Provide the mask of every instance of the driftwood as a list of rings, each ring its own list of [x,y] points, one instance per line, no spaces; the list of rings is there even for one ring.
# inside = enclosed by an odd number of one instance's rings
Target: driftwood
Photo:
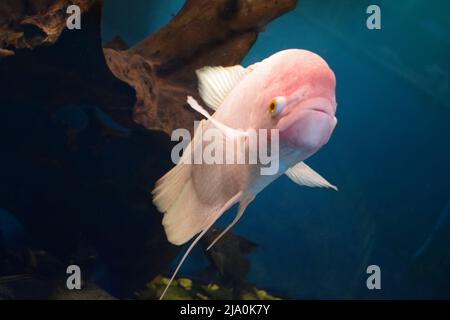
[[[145,64],[137,74],[150,74],[153,81],[153,95],[147,91],[148,85],[144,84],[141,88],[139,79],[131,84],[118,69],[123,70],[123,67],[117,68],[114,59],[108,61],[112,71],[120,78],[128,82],[137,90],[137,101],[134,111],[134,120],[149,129],[161,129],[168,133],[179,127],[192,129],[192,122],[197,115],[185,106],[186,94],[197,96],[195,70],[206,65],[219,65],[226,66],[239,64],[257,38],[258,31],[266,25],[269,21],[294,7],[297,1],[293,0],[261,1],[239,0],[188,0],[180,12],[162,29],[126,52],[120,52],[126,59],[130,59],[130,55],[147,62],[152,67],[145,70]],[[106,49],[106,56],[110,58],[114,56]]]
[[[239,63],[256,39],[259,31],[271,20],[294,7],[297,0],[258,1],[242,0],[188,0],[180,12],[163,28],[132,48],[117,38],[103,45],[100,33],[101,0],[8,0],[0,2],[0,148],[0,206],[18,217],[33,240],[30,246],[48,251],[65,263],[90,254],[106,265],[108,276],[116,280],[111,292],[117,296],[130,297],[133,292],[167,267],[179,250],[167,242],[161,224],[161,215],[152,204],[149,192],[156,180],[172,166],[170,159],[171,142],[168,135],[173,129],[181,127],[191,129],[197,115],[185,106],[186,95],[198,96],[194,70],[205,65],[231,65]],[[65,29],[66,9],[69,4],[78,4],[83,11],[81,31]],[[105,114],[111,116],[117,123],[105,119]]]
[[[45,44],[52,44],[56,42],[64,29],[66,25],[66,10],[69,5],[74,4],[79,6],[82,12],[88,11],[92,5],[96,3],[96,0],[76,0],[72,1],[66,0],[61,0],[57,1],[51,0],[39,0],[35,1],[19,0],[3,0],[0,6],[0,48],[7,50],[13,50],[9,52],[13,54],[15,49],[19,49],[23,48],[32,49]]]

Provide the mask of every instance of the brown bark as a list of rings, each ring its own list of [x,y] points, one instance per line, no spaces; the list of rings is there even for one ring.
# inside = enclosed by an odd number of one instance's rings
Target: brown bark
[[[30,49],[46,44],[52,44],[56,42],[66,25],[66,21],[67,17],[66,12],[67,7],[72,4],[79,6],[82,12],[86,12],[94,4],[99,2],[99,0],[57,0],[37,0],[33,1],[21,0],[2,0],[0,3],[0,48],[17,49],[27,48]]]
[[[198,117],[185,103],[187,95],[197,96],[195,70],[206,65],[218,65],[227,66],[239,64],[256,40],[259,30],[274,18],[295,7],[297,0],[262,1],[240,0],[187,0],[180,12],[163,28],[127,51],[118,53],[111,50],[104,50],[109,66],[116,76],[131,85],[136,91],[136,101],[133,118],[138,123],[149,129],[162,130],[170,134],[174,129],[181,127],[193,130],[193,120]],[[129,72],[130,65],[135,71]],[[148,83],[153,87],[149,89]],[[131,64],[125,62],[131,60]]]

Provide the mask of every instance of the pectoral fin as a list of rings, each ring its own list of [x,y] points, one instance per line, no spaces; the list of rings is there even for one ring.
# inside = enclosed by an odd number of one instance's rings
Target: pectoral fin
[[[288,169],[285,174],[294,182],[298,184],[303,186],[316,187],[320,187],[331,188],[338,191],[338,188],[330,183],[316,172],[304,163],[302,161],[296,165]]]
[[[227,137],[238,136],[246,136],[249,134],[248,133],[242,130],[232,128],[222,123],[210,115],[192,96],[188,96],[187,101],[187,102],[193,109],[201,114],[213,123],[214,126],[222,131]]]

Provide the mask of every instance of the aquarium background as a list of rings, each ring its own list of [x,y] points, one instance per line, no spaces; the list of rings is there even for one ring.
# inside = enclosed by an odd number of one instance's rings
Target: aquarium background
[[[329,63],[337,76],[338,126],[328,145],[306,162],[339,188],[339,192],[299,187],[284,176],[264,190],[250,206],[233,231],[257,243],[260,247],[251,254],[252,269],[248,277],[256,285],[288,297],[297,298],[411,298],[450,297],[450,199],[450,83],[449,75],[450,23],[448,19],[450,4],[444,1],[431,2],[416,0],[390,1],[323,1],[301,0],[297,8],[269,24],[242,63],[247,66],[283,49],[302,48],[318,53]],[[106,39],[118,34],[130,44],[134,44],[167,22],[183,4],[182,0],[150,3],[143,0],[131,10],[123,1],[107,1],[104,13],[103,35]],[[366,268],[373,264],[381,266],[382,290],[369,291],[366,286]],[[382,30],[366,29],[366,9],[372,3],[381,7]],[[181,273],[197,275],[207,260],[197,251],[184,265]],[[233,214],[231,209],[221,221],[223,226],[230,222]],[[128,14],[130,19],[119,19]]]
[[[390,1],[324,1],[302,0],[296,9],[273,21],[261,34],[242,64],[247,66],[283,49],[302,48],[318,53],[329,63],[337,76],[338,126],[328,145],[307,161],[310,166],[339,187],[339,192],[299,187],[284,177],[272,184],[257,197],[233,231],[257,243],[259,247],[252,255],[252,269],[248,278],[259,286],[293,298],[415,298],[450,297],[450,216],[450,84],[449,79],[450,25],[447,15],[450,5],[444,1],[429,2],[416,0]],[[110,1],[106,3],[103,33],[106,38],[118,34],[132,44],[166,23],[182,5],[184,1],[170,1],[153,4],[144,1],[130,13],[123,1]],[[373,264],[380,266],[382,275],[382,290],[369,291],[366,286],[366,267]],[[366,9],[372,3],[381,7],[382,30],[366,29]],[[183,272],[195,274],[202,270],[202,255],[194,253],[183,268]],[[230,210],[220,224],[225,226],[234,214]],[[120,18],[128,15],[133,19]]]
[[[296,9],[278,18],[268,25],[242,63],[247,66],[283,49],[302,48],[318,53],[327,61],[337,76],[338,125],[329,143],[306,163],[338,187],[339,191],[299,187],[283,176],[261,193],[249,207],[240,222],[233,228],[233,232],[256,243],[258,247],[250,255],[252,265],[248,278],[250,282],[280,297],[297,299],[308,298],[450,298],[450,147],[450,81],[449,77],[450,27],[450,3],[443,1],[407,0],[361,1],[301,0]],[[106,0],[103,8],[102,35],[104,43],[118,35],[130,45],[136,44],[168,22],[184,4],[183,0],[157,1],[133,0],[133,6],[122,0]],[[5,245],[11,249],[25,241],[23,228],[12,215],[0,209],[0,221]],[[199,278],[208,262],[206,256],[198,247],[183,265],[180,274]],[[381,7],[382,30],[366,29],[366,9],[372,3]],[[381,269],[381,290],[368,290],[366,286],[368,265],[378,265]],[[111,278],[103,277],[100,265],[97,279],[107,289],[112,287]],[[219,222],[225,227],[235,215],[231,209]],[[166,271],[169,275],[175,265],[176,261]]]

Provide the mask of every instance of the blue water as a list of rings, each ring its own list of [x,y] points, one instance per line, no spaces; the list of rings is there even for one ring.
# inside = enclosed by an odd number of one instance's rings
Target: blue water
[[[285,48],[304,48],[320,54],[330,65],[337,76],[338,126],[328,145],[306,162],[339,188],[339,192],[299,187],[284,177],[272,184],[257,197],[233,231],[260,244],[251,256],[252,268],[249,279],[258,286],[294,298],[361,298],[374,297],[391,298],[400,297],[407,298],[450,297],[450,277],[445,273],[450,265],[450,225],[447,204],[450,200],[450,103],[449,66],[450,30],[447,18],[450,6],[447,2],[407,1],[377,1],[382,11],[382,30],[368,30],[365,26],[368,1],[323,1],[303,0],[295,10],[272,22],[260,36],[242,64],[251,64]],[[135,1],[133,9],[121,0],[110,0],[105,3],[103,34],[105,41],[119,33],[131,46],[167,22],[185,1],[174,0],[163,2]],[[370,291],[366,287],[366,267],[373,264],[380,266],[382,289]],[[195,253],[182,269],[189,273],[200,272],[203,261]],[[221,223],[225,226],[233,214],[229,213]],[[415,255],[425,243],[421,258]]]

